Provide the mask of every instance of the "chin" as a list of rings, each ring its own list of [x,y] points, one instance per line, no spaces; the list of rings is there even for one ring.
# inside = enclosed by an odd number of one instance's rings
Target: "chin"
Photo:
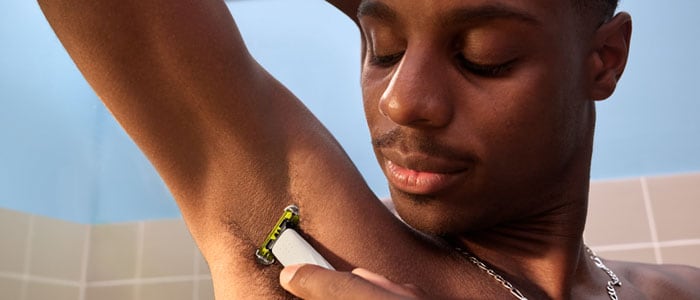
[[[398,214],[405,223],[416,230],[426,234],[438,236],[459,234],[469,227],[466,223],[469,219],[460,217],[459,209],[447,207],[439,198],[431,196],[416,195],[400,192],[391,194]]]
[[[397,213],[405,223],[414,229],[423,233],[436,236],[444,236],[459,235],[468,232],[477,231],[495,225],[497,212],[487,212],[483,203],[466,203],[462,201],[435,196],[417,195],[395,190],[392,189],[392,197]]]

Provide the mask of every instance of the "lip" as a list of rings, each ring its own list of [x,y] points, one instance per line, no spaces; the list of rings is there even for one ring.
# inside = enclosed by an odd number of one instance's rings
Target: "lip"
[[[388,181],[396,188],[407,193],[419,195],[434,195],[453,186],[463,179],[469,169],[467,165],[462,162],[458,162],[436,158],[432,158],[424,155],[414,155],[398,160],[393,160],[385,156],[386,159],[384,165]]]

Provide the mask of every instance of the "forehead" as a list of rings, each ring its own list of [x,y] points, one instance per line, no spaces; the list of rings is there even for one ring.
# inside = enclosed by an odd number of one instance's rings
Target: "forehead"
[[[435,24],[448,25],[455,23],[488,21],[493,20],[510,20],[535,25],[562,25],[563,21],[573,18],[573,7],[568,0],[409,0],[363,0],[358,9],[358,19],[372,18],[394,23],[416,23],[424,25],[431,25]]]

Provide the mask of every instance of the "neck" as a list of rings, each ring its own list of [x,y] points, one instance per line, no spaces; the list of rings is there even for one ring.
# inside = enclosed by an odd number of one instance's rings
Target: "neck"
[[[592,279],[581,234],[570,223],[547,220],[541,220],[540,222],[528,224],[512,224],[461,236],[458,241],[475,256],[495,269],[497,273],[503,276],[521,291],[532,298],[545,298],[564,299],[571,298],[571,293],[575,284],[588,282]]]
[[[535,298],[569,299],[573,297],[572,293],[578,290],[597,291],[604,292],[599,283],[602,274],[594,268],[586,253],[582,237],[587,213],[589,178],[589,164],[583,164],[579,166],[572,166],[569,173],[554,190],[549,192],[547,198],[558,205],[538,214],[524,219],[502,224],[476,232],[465,233],[457,237],[455,241],[504,277],[528,297]]]

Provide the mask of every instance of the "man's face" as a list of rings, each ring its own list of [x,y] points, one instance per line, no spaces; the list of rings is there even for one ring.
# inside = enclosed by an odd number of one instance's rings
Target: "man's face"
[[[369,0],[362,3],[359,14],[364,38],[362,81],[365,110],[378,160],[389,182],[393,200],[401,216],[411,225],[421,230],[438,233],[454,233],[541,213],[561,204],[554,201],[575,162],[586,161],[587,168],[594,115],[591,101],[587,101],[584,81],[587,46],[569,1],[555,0],[521,1],[467,0],[457,1],[411,0]]]

